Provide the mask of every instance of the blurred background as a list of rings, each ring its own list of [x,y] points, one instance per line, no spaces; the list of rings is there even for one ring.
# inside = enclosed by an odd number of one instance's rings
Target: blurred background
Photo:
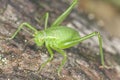
[[[85,13],[89,13],[88,16],[92,19],[96,19],[96,20],[101,27],[102,27],[107,31],[108,31],[111,36],[118,37],[120,38],[120,0],[80,0],[79,3],[79,9],[80,11]]]

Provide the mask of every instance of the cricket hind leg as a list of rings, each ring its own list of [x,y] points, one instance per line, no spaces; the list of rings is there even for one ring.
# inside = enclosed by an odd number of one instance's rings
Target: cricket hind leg
[[[106,67],[105,64],[104,60],[105,62],[104,58],[102,45],[102,38],[99,32],[94,32],[92,33],[87,35],[83,37],[79,40],[80,42],[90,38],[96,36],[98,37],[99,47],[99,52],[101,59],[101,65],[104,67]]]
[[[75,43],[80,42],[81,42],[95,36],[98,36],[99,44],[99,49],[100,53],[99,51],[100,54],[102,67],[106,67],[105,68],[108,66],[105,66],[104,59],[103,51],[102,46],[102,38],[99,32],[94,32],[92,33],[87,35],[83,37],[82,37],[79,39],[69,42],[65,43],[64,46],[74,45]]]
[[[70,13],[75,5],[77,4],[78,0],[73,0],[73,1],[70,7],[63,13],[52,23],[50,27],[56,27],[60,25],[63,21]]]

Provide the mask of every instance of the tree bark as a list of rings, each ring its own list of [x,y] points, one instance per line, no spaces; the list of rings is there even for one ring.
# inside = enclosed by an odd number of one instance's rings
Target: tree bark
[[[100,32],[103,38],[103,46],[105,58],[105,64],[113,68],[109,69],[102,69],[98,67],[102,64],[100,64],[100,56],[98,55],[99,51],[99,47],[98,43],[97,36],[82,42],[76,46],[73,47],[65,50],[67,54],[68,58],[68,60],[61,73],[63,75],[60,77],[58,76],[56,71],[59,66],[62,59],[62,56],[60,55],[56,52],[54,52],[54,59],[39,73],[37,73],[37,70],[42,63],[49,57],[47,50],[45,47],[37,47],[34,42],[35,41],[31,41],[31,34],[34,34],[27,28],[25,28],[19,32],[19,34],[12,40],[8,40],[12,34],[16,31],[19,25],[23,22],[27,22],[29,23],[37,29],[40,30],[44,30],[44,19],[42,19],[42,16],[47,12],[51,13],[50,14],[48,25],[49,25],[63,12],[69,7],[69,3],[62,0],[0,0],[0,74],[0,80],[9,80],[7,79],[13,80],[45,80],[120,80],[120,58],[119,60],[120,54],[120,47],[119,45],[120,39],[112,37],[98,25],[97,24],[95,20],[92,21],[87,18],[87,14],[81,13],[79,12],[77,8],[76,9],[75,7],[67,19],[60,25],[65,25],[71,27],[75,29],[79,32],[81,36],[84,36],[93,32],[96,31]]]

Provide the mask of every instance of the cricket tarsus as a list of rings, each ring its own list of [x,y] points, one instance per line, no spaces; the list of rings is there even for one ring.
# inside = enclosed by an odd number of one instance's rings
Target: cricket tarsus
[[[73,8],[76,4],[78,0],[74,0],[70,7],[60,16],[57,18],[49,28],[47,28],[47,24],[49,15],[50,14],[46,13],[45,24],[45,30],[39,31],[37,30],[29,24],[27,23],[26,22],[21,24],[18,28],[16,32],[12,35],[11,39],[13,39],[21,29],[25,26],[34,31],[35,32],[33,37],[34,37],[34,42],[39,46],[41,46],[45,44],[50,55],[50,58],[47,59],[46,62],[44,62],[41,66],[38,71],[41,71],[43,67],[44,68],[46,64],[52,60],[54,55],[52,50],[55,50],[60,53],[63,57],[63,59],[60,66],[57,71],[59,76],[60,74],[60,73],[67,60],[67,56],[65,52],[62,50],[70,47],[71,47],[81,42],[94,36],[98,36],[99,46],[101,59],[101,63],[103,67],[105,67],[104,58],[102,46],[102,38],[99,32],[94,32],[83,37],[80,37],[79,33],[77,31],[66,26],[60,26],[60,24],[67,16],[72,10]]]

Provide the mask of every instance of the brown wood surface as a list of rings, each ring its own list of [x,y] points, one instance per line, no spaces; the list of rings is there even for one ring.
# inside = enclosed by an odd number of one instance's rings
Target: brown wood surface
[[[98,44],[97,37],[92,38],[83,42],[78,45],[73,47],[66,50],[65,50],[68,56],[68,60],[62,71],[62,75],[60,78],[57,74],[57,71],[56,71],[62,59],[62,56],[56,52],[54,52],[54,59],[39,73],[37,73],[37,70],[41,64],[42,63],[49,57],[48,53],[45,47],[37,47],[31,39],[32,38],[30,34],[32,33],[29,29],[25,28],[19,32],[15,39],[11,40],[7,40],[17,29],[18,26],[23,22],[27,22],[29,23],[36,28],[40,30],[44,29],[44,18],[43,20],[42,18],[40,22],[36,20],[36,18],[40,18],[46,13],[44,12],[48,12],[50,13],[49,24],[48,22],[49,26],[56,18],[58,16],[63,12],[66,10],[69,5],[69,3],[62,0],[0,0],[0,80],[120,80],[120,39],[118,38],[110,37],[108,33],[102,29],[101,28],[95,21],[96,20],[89,20],[87,16],[87,14],[82,13],[81,14],[77,8],[73,10],[69,17],[60,25],[65,25],[71,27],[75,29],[83,36],[95,31],[99,31],[101,34],[103,38],[103,46],[105,58],[105,63],[109,66],[113,68],[111,69],[101,69],[99,68],[100,64],[100,60]]]

